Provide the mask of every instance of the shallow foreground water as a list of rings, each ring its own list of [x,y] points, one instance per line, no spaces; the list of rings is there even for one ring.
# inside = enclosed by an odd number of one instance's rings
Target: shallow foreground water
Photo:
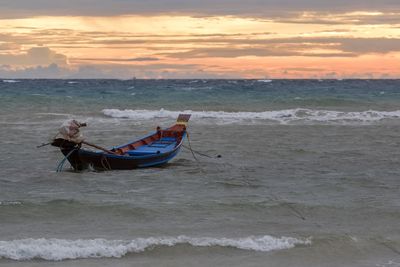
[[[129,81],[107,80],[0,80],[0,266],[314,266],[400,266],[400,223],[399,172],[400,80],[348,80],[343,81],[291,80],[258,81],[254,80],[144,80]],[[100,172],[88,171],[74,173],[66,163],[63,173],[54,172],[62,157],[55,147],[35,148],[53,137],[64,120],[74,118],[89,123],[83,133],[88,141],[109,147],[136,139],[159,126],[166,127],[172,124],[180,111],[193,113],[189,128],[192,148],[210,156],[194,158],[186,148],[165,167],[122,171]]]

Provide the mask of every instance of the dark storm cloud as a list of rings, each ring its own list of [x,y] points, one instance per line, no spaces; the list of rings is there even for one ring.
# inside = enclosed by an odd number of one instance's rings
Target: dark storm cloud
[[[131,14],[145,15],[150,14],[184,14],[202,16],[228,15],[241,16],[270,17],[279,17],[286,16],[291,12],[313,11],[320,12],[344,12],[356,10],[387,11],[392,11],[400,9],[398,0],[334,0],[262,0],[204,0],[200,1],[196,0],[115,0],[111,1],[107,0],[73,0],[65,1],[43,0],[15,0],[11,1],[5,0],[0,0],[0,16],[4,18],[7,17],[27,17],[45,15],[74,15],[97,16],[122,15]]]

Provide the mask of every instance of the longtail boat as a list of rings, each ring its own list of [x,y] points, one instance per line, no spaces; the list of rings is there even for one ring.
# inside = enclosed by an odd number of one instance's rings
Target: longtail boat
[[[126,170],[138,168],[157,166],[165,164],[177,155],[187,134],[186,131],[187,124],[190,118],[191,114],[180,114],[175,124],[168,128],[162,130],[159,126],[156,131],[135,141],[108,149],[83,141],[78,143],[64,138],[57,138],[52,141],[51,146],[59,147],[62,153],[76,171],[80,171],[91,167],[97,170]],[[97,151],[89,150],[81,145],[86,145],[97,148]]]

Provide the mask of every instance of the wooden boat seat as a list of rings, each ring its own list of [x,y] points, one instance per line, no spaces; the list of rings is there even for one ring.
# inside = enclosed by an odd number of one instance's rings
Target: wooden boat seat
[[[176,141],[169,142],[161,143],[157,143],[158,141],[153,142],[152,144],[140,146],[135,149],[136,150],[131,150],[127,151],[128,154],[132,156],[142,156],[146,155],[164,153],[169,151],[176,145]]]
[[[177,139],[174,137],[163,137],[159,140],[157,141],[166,142],[170,141],[174,141]]]
[[[164,148],[170,145],[171,143],[164,144],[160,143],[153,143],[147,146],[150,147]]]
[[[163,138],[159,140],[157,140],[148,145],[150,147],[156,147],[163,148],[167,147],[172,144],[177,142],[175,138],[171,138],[167,137],[168,138]]]

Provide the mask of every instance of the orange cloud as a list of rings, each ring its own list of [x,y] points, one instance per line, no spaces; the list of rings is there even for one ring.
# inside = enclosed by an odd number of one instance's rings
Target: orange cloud
[[[0,39],[0,64],[18,68],[18,75],[23,75],[22,68],[29,68],[30,73],[34,73],[32,67],[57,65],[57,77],[83,76],[81,75],[127,78],[134,76],[141,78],[181,77],[186,78],[203,76],[210,77],[253,78],[266,77],[281,78],[362,77],[399,77],[400,43],[400,28],[393,23],[394,19],[381,19],[386,14],[395,14],[380,12],[359,12],[331,13],[324,17],[319,12],[310,12],[282,18],[265,19],[227,16],[211,17],[194,17],[178,15],[168,16],[58,17],[38,17],[2,20]],[[375,22],[383,23],[376,27]]]

